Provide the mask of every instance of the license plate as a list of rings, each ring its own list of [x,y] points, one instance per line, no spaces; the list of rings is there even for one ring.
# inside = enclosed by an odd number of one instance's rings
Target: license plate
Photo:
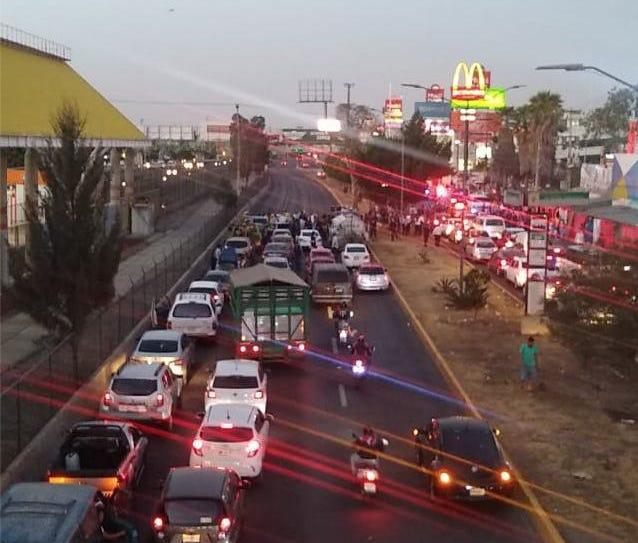
[[[336,288],[334,289],[335,293],[339,294],[343,293],[343,288]]]
[[[365,482],[363,486],[364,492],[372,493],[376,493],[376,484],[372,482]]]
[[[142,405],[120,405],[120,410],[124,412],[144,412],[146,411],[146,407]]]
[[[469,489],[469,495],[473,497],[478,497],[485,496],[486,491],[482,488],[477,488],[473,487]]]
[[[185,543],[199,543],[200,541],[200,535],[198,534],[184,534],[182,537],[182,541]]]

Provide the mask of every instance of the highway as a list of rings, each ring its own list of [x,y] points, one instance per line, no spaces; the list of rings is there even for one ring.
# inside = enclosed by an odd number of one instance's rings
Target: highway
[[[376,346],[372,369],[380,375],[369,378],[358,391],[352,385],[347,374],[335,364],[334,331],[324,306],[312,308],[309,330],[313,353],[297,365],[269,364],[269,411],[274,417],[263,480],[247,490],[244,543],[334,542],[518,542],[539,541],[530,518],[522,509],[500,503],[460,504],[431,500],[426,492],[423,475],[414,468],[410,438],[413,425],[423,426],[431,416],[463,413],[424,346],[411,328],[393,293],[355,295],[353,326],[365,333],[371,345]],[[159,432],[151,437],[145,473],[133,503],[132,517],[149,537],[149,524],[163,480],[171,467],[188,464],[190,444],[198,424],[196,413],[202,410],[206,375],[217,359],[232,358],[231,341],[222,335],[214,344],[198,344],[196,372],[185,389],[175,433],[170,437]],[[272,188],[253,211],[299,210],[327,212],[333,201],[329,193],[291,164],[288,168],[272,168]],[[363,423],[372,425],[391,442],[386,452],[393,458],[381,463],[381,494],[372,499],[361,499],[349,472],[351,431],[359,431]]]

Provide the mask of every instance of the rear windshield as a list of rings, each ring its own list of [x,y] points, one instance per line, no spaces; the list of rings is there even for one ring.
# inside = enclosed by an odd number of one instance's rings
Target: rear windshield
[[[486,219],[485,223],[487,227],[488,226],[504,226],[504,221],[501,219]]]
[[[288,265],[287,262],[283,261],[269,261],[265,263],[269,266],[284,269],[288,269]]]
[[[288,243],[291,238],[292,237],[281,234],[279,234],[272,237],[273,242],[284,244]]]
[[[147,396],[157,391],[157,381],[149,379],[138,379],[114,378],[111,389],[118,395],[135,396]]]
[[[268,219],[264,217],[255,217],[257,218],[253,218],[252,221],[255,224],[264,225],[268,224]]]
[[[265,248],[265,252],[287,252],[288,248],[287,244],[281,243],[268,243]]]
[[[228,273],[220,272],[209,272],[206,274],[206,278],[217,282],[228,282],[229,278],[229,274]]]
[[[155,339],[151,340],[142,340],[137,350],[141,352],[152,353],[175,353],[178,349],[178,342],[173,340],[168,340]]]
[[[243,389],[249,389],[258,388],[258,381],[256,377],[252,376],[232,375],[227,376],[216,376],[213,384],[213,388]]]
[[[203,440],[211,442],[234,443],[250,441],[253,437],[253,432],[251,428],[239,427],[227,428],[204,426],[201,430],[200,435]]]
[[[206,318],[212,315],[211,309],[208,305],[200,303],[188,302],[190,303],[185,303],[176,305],[173,312],[173,317],[192,318]]]
[[[217,500],[191,499],[171,499],[165,501],[164,505],[166,514],[170,525],[191,526],[196,526],[216,524],[221,516],[223,510],[221,502]]]
[[[349,247],[347,248],[347,252],[352,253],[365,253],[366,251],[365,247],[355,246],[353,247]]]
[[[383,268],[377,267],[373,267],[375,268],[364,268],[360,270],[360,274],[367,275],[383,275],[385,272]]]
[[[492,243],[488,241],[478,241],[476,245],[480,248],[493,248],[495,245]]]
[[[447,453],[462,458],[471,462],[488,466],[494,466],[498,460],[498,455],[494,440],[489,430],[480,428],[471,428],[461,427],[457,429],[446,429],[443,433],[443,450]]]
[[[211,294],[213,295],[218,293],[214,287],[191,287],[188,292],[194,293],[198,293]]]
[[[317,282],[330,283],[349,283],[350,279],[347,270],[333,269],[327,270],[318,270],[316,277]]]
[[[246,248],[249,244],[249,242],[245,240],[229,240],[225,243],[227,247],[240,248]]]
[[[301,233],[302,236],[305,237],[311,237],[314,231],[312,230],[302,230]]]

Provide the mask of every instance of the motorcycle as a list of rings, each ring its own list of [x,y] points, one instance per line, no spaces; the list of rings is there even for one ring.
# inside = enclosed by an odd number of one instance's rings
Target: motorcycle
[[[355,442],[355,451],[351,457],[351,467],[353,474],[363,496],[371,496],[378,494],[378,486],[380,475],[378,455],[373,451],[365,449],[361,449]],[[389,445],[389,441],[385,438],[381,438],[378,446],[378,450],[383,451]],[[357,435],[353,433],[353,438],[357,439]]]
[[[357,387],[361,381],[366,375],[368,371],[370,364],[370,356],[365,355],[361,355],[354,353],[353,356],[351,366],[352,373],[355,380]],[[351,351],[353,349],[352,345],[347,345]],[[372,353],[376,349],[372,346]]]
[[[349,322],[345,319],[340,319],[337,323],[337,329],[338,341],[339,345],[349,345],[353,337],[353,330],[350,326]]]

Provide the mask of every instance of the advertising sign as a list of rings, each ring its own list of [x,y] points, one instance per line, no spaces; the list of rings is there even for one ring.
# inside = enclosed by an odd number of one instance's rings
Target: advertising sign
[[[534,268],[536,268],[544,270],[545,266],[546,258],[546,248],[534,249],[530,247],[529,249],[528,262],[530,268],[529,271],[530,278],[534,273]]]
[[[484,98],[486,88],[490,86],[486,82],[484,68],[477,62],[472,63],[470,67],[464,62],[459,62],[454,71],[451,93],[452,100],[474,100]]]
[[[533,231],[545,232],[547,229],[547,217],[543,215],[539,216],[534,216],[530,218],[530,230]]]
[[[527,296],[526,313],[529,315],[541,315],[544,313],[545,291],[546,288],[544,280],[534,280],[530,278],[527,283]]]
[[[433,84],[432,86],[426,89],[426,102],[433,102],[435,103],[440,102],[444,102],[445,93],[444,89],[437,84]]]
[[[449,103],[443,102],[427,102],[415,102],[414,106],[415,112],[419,114],[424,119],[444,119],[449,121],[450,111],[450,107]]]
[[[485,93],[483,98],[470,100],[452,99],[451,103],[453,108],[458,109],[463,108],[467,108],[491,110],[496,110],[503,109],[507,106],[506,101],[506,92],[504,88],[492,87],[485,89]]]
[[[541,232],[531,231],[529,237],[529,245],[530,249],[541,249],[546,250],[547,246],[547,236],[546,232]],[[544,266],[544,261],[539,265]]]
[[[391,128],[397,129],[401,127],[403,122],[403,103],[401,97],[392,97],[385,100],[384,109],[384,120],[386,129]]]
[[[513,189],[508,189],[504,190],[503,203],[508,206],[517,207],[522,207],[524,202],[523,197],[523,192],[519,190]]]

